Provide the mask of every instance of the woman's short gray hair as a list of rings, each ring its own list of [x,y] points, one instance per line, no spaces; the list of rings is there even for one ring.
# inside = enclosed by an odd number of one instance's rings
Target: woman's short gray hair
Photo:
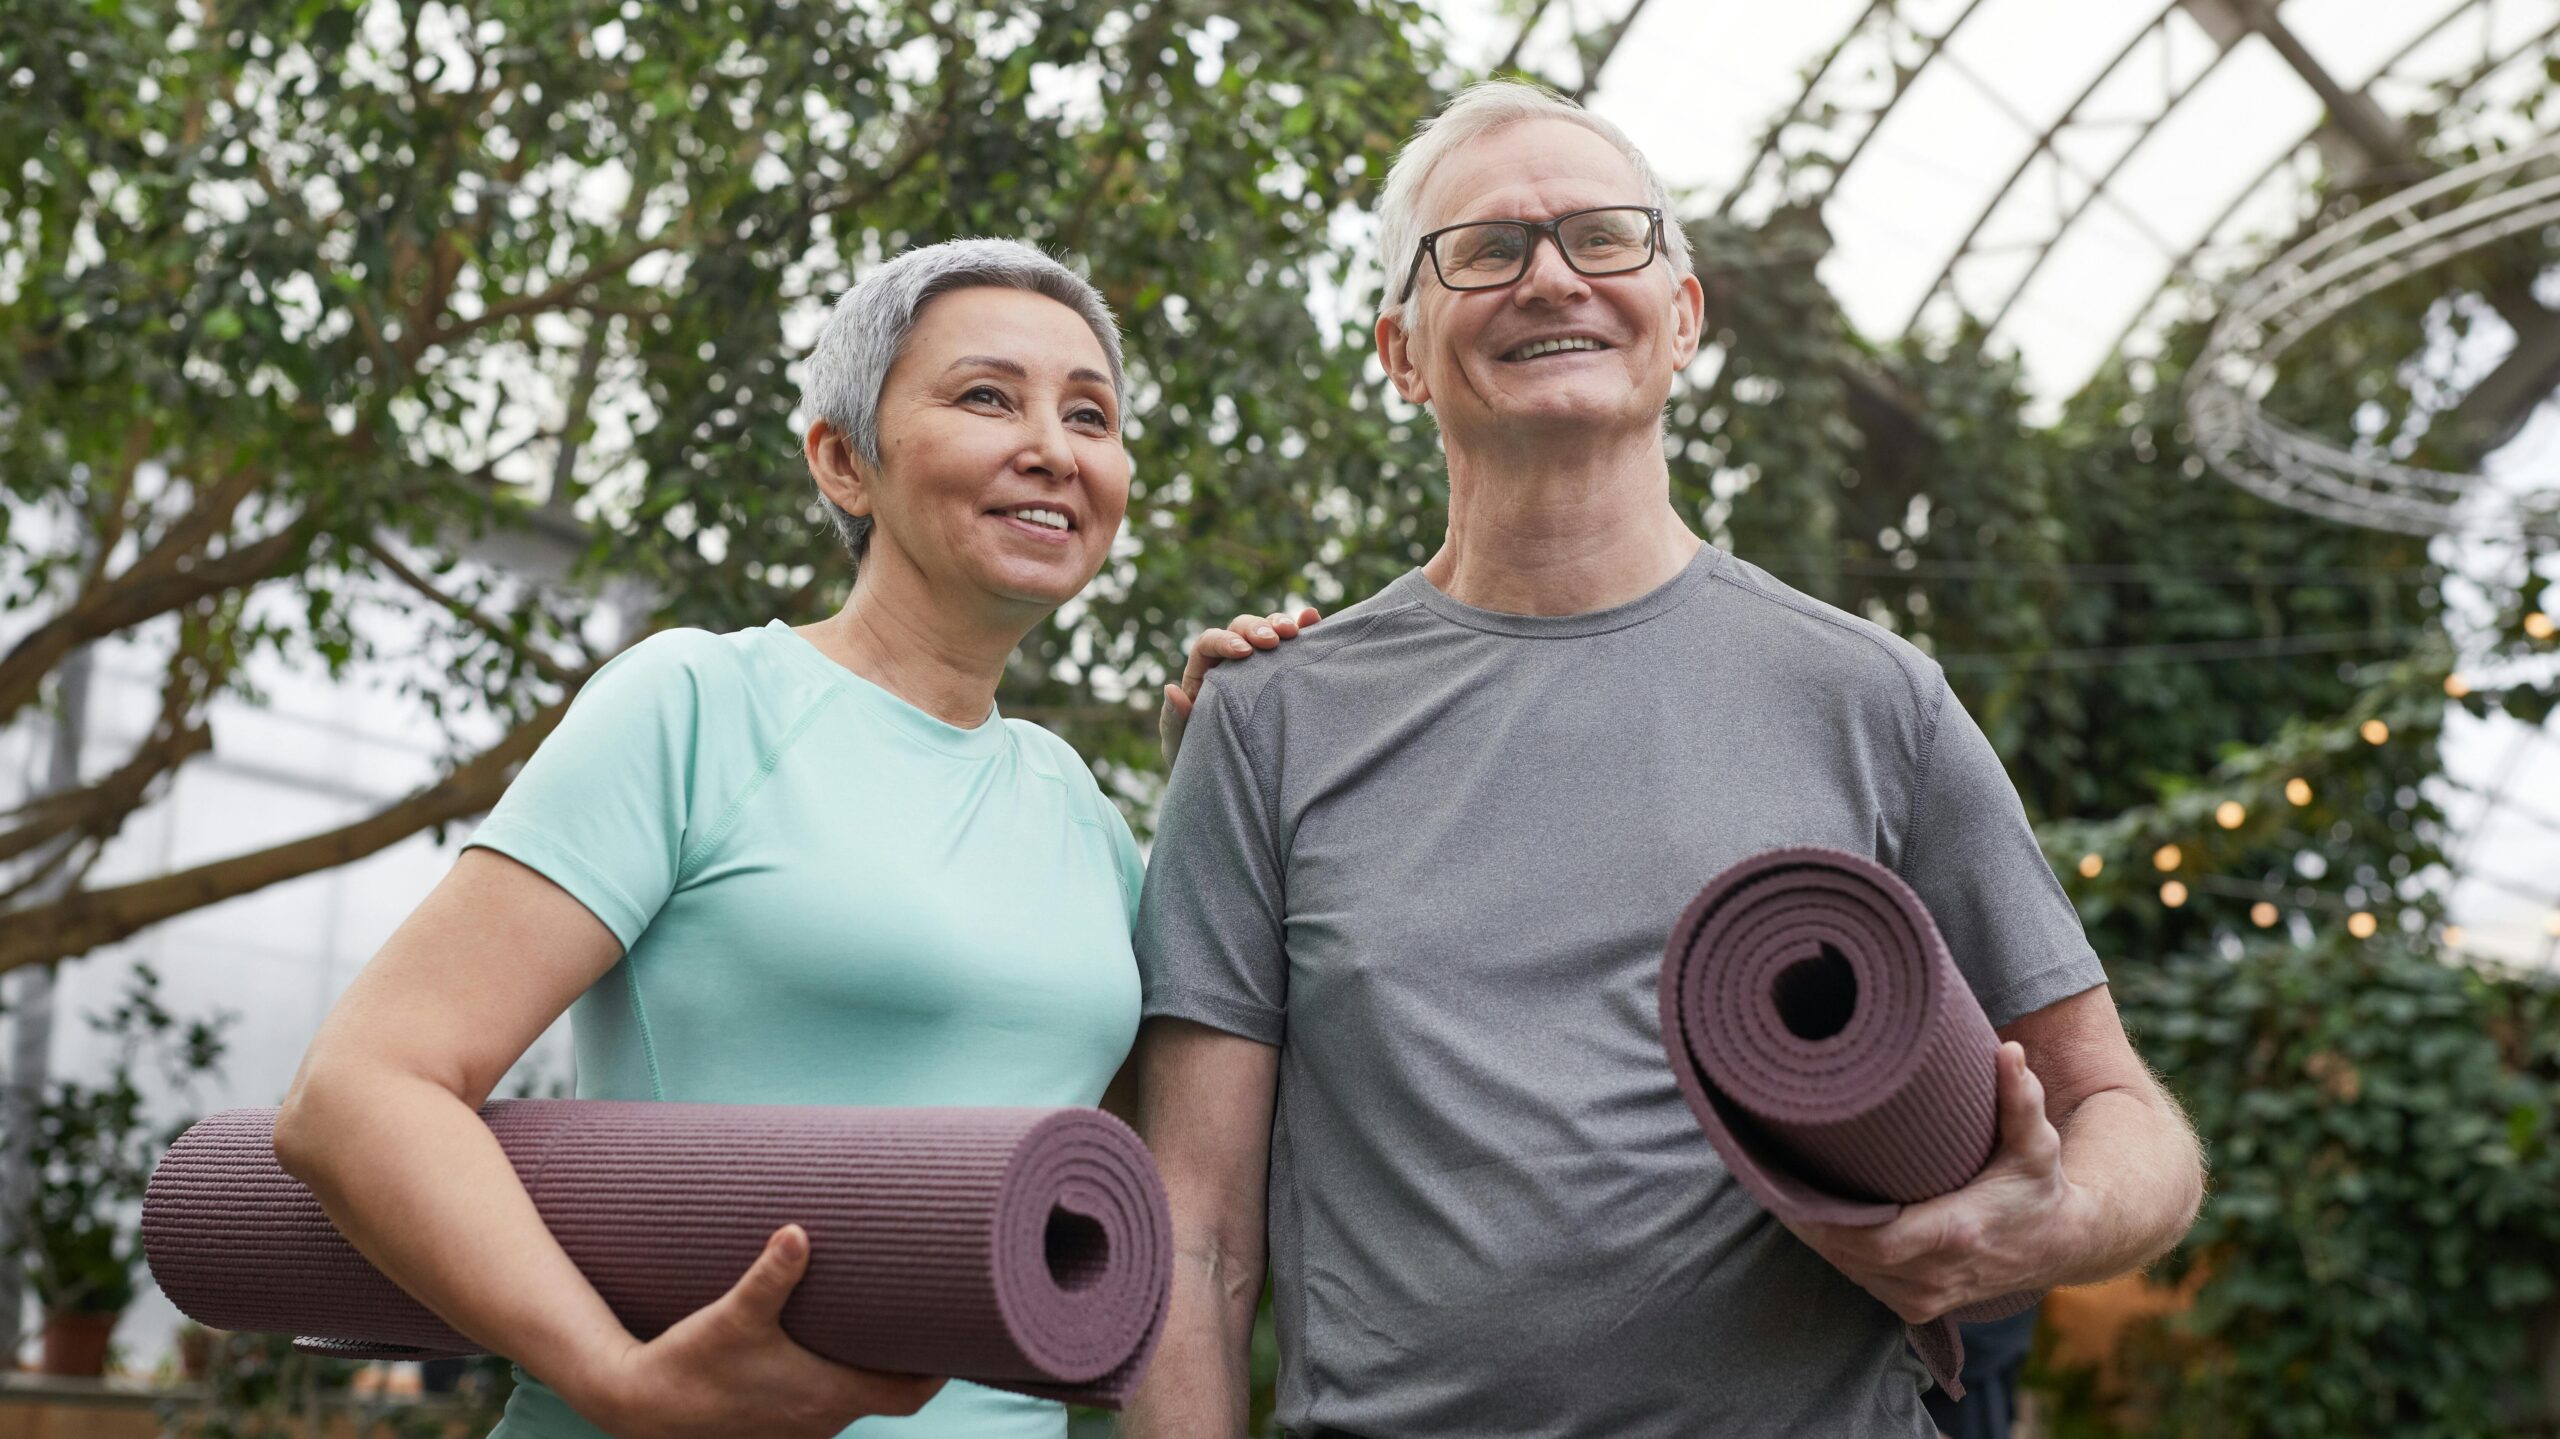
[[[1107,359],[1115,395],[1124,413],[1128,397],[1120,337],[1112,311],[1098,290],[1081,275],[1027,243],[1009,239],[964,238],[908,250],[859,281],[835,302],[808,358],[802,392],[803,413],[835,428],[867,464],[880,464],[879,408],[886,378],[929,300],[952,290],[982,286],[1021,289],[1053,299],[1077,313],[1092,330]],[[865,555],[873,521],[825,500],[834,527],[857,564]]]
[[[1511,124],[1534,119],[1556,119],[1583,126],[1607,140],[1627,158],[1643,182],[1645,204],[1662,212],[1665,245],[1676,275],[1693,273],[1690,239],[1674,217],[1669,190],[1642,153],[1617,125],[1543,86],[1512,80],[1487,80],[1463,89],[1436,115],[1423,121],[1388,170],[1379,205],[1382,274],[1387,287],[1379,314],[1400,323],[1408,296],[1398,293],[1423,234],[1423,218],[1418,212],[1418,199],[1434,171],[1446,157],[1470,141]]]

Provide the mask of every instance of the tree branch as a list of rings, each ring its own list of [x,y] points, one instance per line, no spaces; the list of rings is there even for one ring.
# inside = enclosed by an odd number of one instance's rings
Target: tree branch
[[[13,812],[21,823],[0,837],[0,860],[8,860],[74,831],[103,843],[119,831],[126,818],[140,806],[152,782],[213,746],[209,727],[174,723],[165,711],[161,722],[118,770],[88,787],[48,795]]]
[[[1528,41],[1550,7],[1551,0],[1536,0],[1529,13],[1501,60],[1494,66],[1493,74],[1517,70]]]
[[[11,912],[0,932],[0,973],[78,956],[195,909],[368,856],[426,828],[483,812],[501,795],[517,767],[557,725],[575,689],[521,723],[498,742],[427,787],[351,824],[259,850],[115,888],[70,894],[54,902]]]
[[[37,627],[0,659],[0,723],[4,723],[35,698],[45,677],[76,648],[223,591],[247,587],[272,575],[296,551],[310,542],[313,525],[307,515],[268,537],[229,547],[224,554],[178,569],[179,552],[160,558],[175,542],[157,548],[120,577],[76,600],[68,610]]]
[[[673,247],[671,241],[661,240],[638,244],[544,291],[487,305],[479,316],[454,321],[430,332],[421,330],[402,348],[413,357],[431,346],[442,345],[513,317],[559,309],[573,301],[582,290],[624,274],[642,259]]]
[[[573,682],[574,676],[537,648],[510,632],[494,617],[457,596],[445,592],[394,555],[379,539],[368,535],[358,546],[398,581],[486,635],[519,653],[545,678],[565,685]]]
[[[1649,0],[1632,0],[1626,11],[1596,47],[1585,53],[1581,79],[1569,97],[1582,104],[1597,87],[1602,71],[1630,30]]]

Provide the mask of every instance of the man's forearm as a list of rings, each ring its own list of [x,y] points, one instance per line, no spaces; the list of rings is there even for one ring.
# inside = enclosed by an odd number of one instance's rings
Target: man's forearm
[[[2074,1189],[2073,1209],[2049,1282],[2056,1286],[2096,1282],[2144,1266],[2176,1244],[2192,1223],[2202,1198],[2202,1158],[2195,1136],[2174,1101],[2154,1084],[2146,1094],[2127,1087],[2103,1090],[2083,1098],[2062,1126],[2062,1166]]]
[[[1220,1263],[1177,1253],[1166,1330],[1145,1379],[1119,1423],[1122,1439],[1243,1439],[1249,1414],[1248,1349],[1261,1276],[1222,1275]]]

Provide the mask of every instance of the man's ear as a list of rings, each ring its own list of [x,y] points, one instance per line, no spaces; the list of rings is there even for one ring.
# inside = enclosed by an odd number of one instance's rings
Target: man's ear
[[[811,472],[823,496],[857,518],[868,515],[872,510],[870,469],[855,452],[848,439],[828,421],[814,421],[804,438],[804,453]]]
[[[1673,300],[1675,324],[1675,367],[1684,367],[1693,360],[1700,346],[1703,326],[1703,286],[1695,275],[1682,276]]]
[[[1377,350],[1383,369],[1400,396],[1408,402],[1417,405],[1428,405],[1430,398],[1428,383],[1412,363],[1410,334],[1399,318],[1382,316],[1377,322],[1375,332]]]

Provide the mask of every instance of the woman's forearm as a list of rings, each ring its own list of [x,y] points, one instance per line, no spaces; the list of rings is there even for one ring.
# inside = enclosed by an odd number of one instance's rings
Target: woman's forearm
[[[637,1343],[548,1231],[497,1139],[471,1107],[444,1086],[418,1076],[384,1072],[303,1075],[277,1122],[276,1149],[281,1164],[313,1192],[330,1218],[366,1258],[461,1333],[523,1365],[583,1412],[600,1401],[594,1376]]]

